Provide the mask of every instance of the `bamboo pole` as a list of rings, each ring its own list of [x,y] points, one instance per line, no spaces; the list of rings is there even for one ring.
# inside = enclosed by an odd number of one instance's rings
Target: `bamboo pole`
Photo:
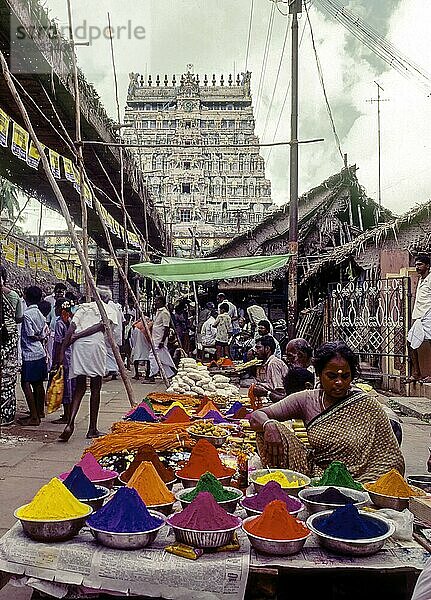
[[[35,132],[28,114],[12,79],[10,73],[4,54],[0,50],[0,62],[2,71],[7,85],[17,105],[29,134],[41,157],[41,161],[47,178],[51,186],[59,204],[73,242],[92,293],[94,297],[100,312],[102,321],[105,325],[106,333],[119,369],[119,372],[124,384],[130,405],[133,407],[136,403],[132,386],[128,378],[125,367],[122,361],[120,353],[114,339],[112,329],[106,311],[105,306],[97,290],[96,285],[83,249],[76,234],[68,207],[56,180],[51,171],[49,163],[43,148]]]

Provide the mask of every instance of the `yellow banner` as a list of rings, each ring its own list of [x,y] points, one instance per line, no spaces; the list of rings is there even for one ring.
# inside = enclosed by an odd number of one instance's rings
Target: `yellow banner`
[[[10,122],[10,118],[1,108],[0,110],[0,145],[4,147],[8,147],[8,135]]]
[[[31,167],[37,170],[40,162],[40,158],[41,158],[37,148],[34,144],[32,140],[30,140],[30,144],[28,153],[27,158],[27,164]],[[44,144],[42,147],[45,148]]]
[[[30,269],[35,270],[37,266],[35,252],[32,250],[28,248],[27,251],[28,258],[29,264]]]
[[[14,263],[16,262],[16,245],[14,241],[10,240],[4,240],[2,244],[3,246],[3,252],[5,260],[9,262]]]
[[[83,191],[84,199],[87,205],[91,208],[92,208],[93,204],[93,196],[91,191],[87,183],[87,182],[84,181]]]
[[[42,253],[41,254],[41,260],[42,266],[41,264],[42,271],[46,272],[50,272],[50,268],[49,264],[48,255],[44,252]]]
[[[72,183],[75,183],[75,178],[73,164],[71,160],[63,156],[62,159],[63,159],[63,163],[65,174],[66,179]]]
[[[29,136],[28,132],[15,122],[13,122],[12,139],[11,150],[13,154],[22,160],[27,161],[27,149],[29,140]]]
[[[20,245],[21,244],[17,244],[18,253],[17,254],[17,266],[23,268],[26,266],[25,255],[25,247]]]
[[[49,160],[51,168],[51,170],[55,178],[60,179],[61,175],[60,170],[60,156],[58,153],[51,149],[50,148],[48,152],[49,154]]]
[[[36,250],[35,252],[36,264],[36,268],[38,269],[42,268],[42,255],[40,250]]]

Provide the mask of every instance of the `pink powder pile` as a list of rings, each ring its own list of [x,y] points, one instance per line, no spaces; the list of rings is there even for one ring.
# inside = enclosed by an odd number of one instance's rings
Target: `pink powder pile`
[[[119,474],[115,471],[111,470],[102,468],[97,461],[94,456],[88,451],[83,457],[76,465],[81,467],[84,473],[91,482],[100,481],[112,479]],[[69,472],[60,474],[60,479],[62,480],[68,476]]]
[[[214,531],[230,529],[237,527],[241,524],[241,519],[226,512],[215,500],[211,493],[207,492],[201,492],[183,511],[172,516],[168,521],[169,524],[179,527],[200,531]]]

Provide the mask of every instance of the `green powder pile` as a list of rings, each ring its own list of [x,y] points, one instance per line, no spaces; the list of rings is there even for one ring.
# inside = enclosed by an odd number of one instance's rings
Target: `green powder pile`
[[[333,461],[327,468],[318,482],[312,484],[316,486],[333,486],[344,487],[356,490],[363,490],[363,486],[359,482],[355,481],[346,467],[341,461]]]
[[[217,502],[221,502],[236,499],[239,494],[224,488],[220,481],[216,479],[212,473],[207,472],[201,476],[197,485],[192,491],[182,496],[183,500],[190,502],[194,500],[200,492],[210,492]]]

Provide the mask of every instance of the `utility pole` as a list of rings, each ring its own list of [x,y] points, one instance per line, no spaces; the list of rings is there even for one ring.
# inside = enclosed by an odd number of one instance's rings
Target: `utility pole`
[[[381,188],[381,127],[380,104],[381,102],[388,101],[388,99],[381,99],[380,92],[384,90],[380,84],[376,81],[374,81],[377,87],[377,99],[372,99],[366,101],[372,103],[377,103],[377,120],[378,142],[378,199],[379,209],[382,205]]]
[[[290,339],[294,338],[296,334],[297,314],[297,291],[298,251],[298,61],[298,13],[302,13],[302,0],[292,0],[289,3],[289,13],[292,14],[292,46],[291,69],[291,129],[290,152],[290,194],[289,217],[289,253],[291,254],[288,273],[288,334]]]

